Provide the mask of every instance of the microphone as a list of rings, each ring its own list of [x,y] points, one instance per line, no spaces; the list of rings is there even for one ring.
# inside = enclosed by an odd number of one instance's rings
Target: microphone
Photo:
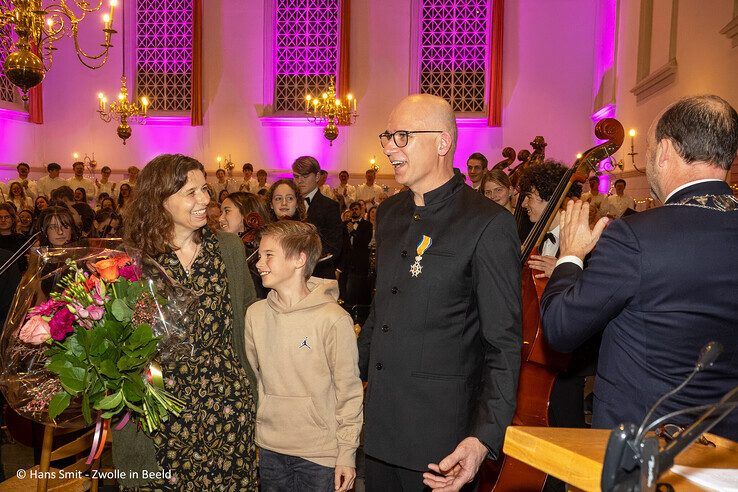
[[[659,455],[659,470],[668,470],[673,465],[675,457],[683,450],[702,435],[710,430],[735,409],[738,404],[738,385],[729,392],[718,402],[714,404],[692,424],[679,434],[677,438],[668,444]]]
[[[666,469],[661,466],[661,459],[655,460],[658,453],[658,441],[654,438],[644,439],[646,431],[652,427],[649,423],[654,412],[665,400],[682,390],[698,373],[711,366],[723,350],[722,344],[711,340],[702,349],[696,365],[686,379],[676,387],[659,398],[646,415],[638,429],[634,424],[622,424],[611,433],[607,444],[600,485],[604,492],[615,492],[640,490],[639,483],[648,483],[650,488],[661,470]],[[716,412],[720,404],[708,405],[706,415]],[[703,430],[671,456],[673,464],[673,457],[706,430]],[[721,419],[736,406],[731,404],[720,418]],[[673,414],[687,413],[698,409],[684,409]],[[666,416],[656,421],[661,423]],[[718,423],[715,420],[709,428]]]
[[[711,367],[716,359],[723,352],[723,347],[719,342],[713,341],[709,341],[701,350],[699,358],[692,372],[681,384],[659,398],[649,411],[639,427],[635,437],[635,444],[637,446],[641,442],[647,426],[651,417],[655,411],[665,400],[679,392],[688,384],[692,381],[697,374],[707,368]]]

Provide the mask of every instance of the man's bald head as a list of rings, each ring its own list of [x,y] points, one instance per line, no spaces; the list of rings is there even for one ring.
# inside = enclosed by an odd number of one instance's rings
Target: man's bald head
[[[423,194],[440,186],[453,177],[453,160],[457,137],[457,128],[454,114],[450,105],[440,97],[422,94],[407,96],[395,108],[390,115],[386,131],[381,137],[384,152],[394,167],[396,182],[409,187],[415,195],[416,204],[423,204]]]
[[[454,113],[452,108],[448,102],[442,98],[434,95],[426,94],[414,94],[405,98],[395,107],[390,116],[391,121],[396,115],[411,115],[415,123],[415,128],[402,128],[413,130],[440,130],[445,131],[449,135],[451,142],[451,148],[449,157],[453,160],[453,156],[456,146],[458,132]]]

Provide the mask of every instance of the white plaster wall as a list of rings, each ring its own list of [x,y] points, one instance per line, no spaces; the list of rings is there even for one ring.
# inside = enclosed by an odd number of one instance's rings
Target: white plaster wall
[[[634,128],[639,132],[635,139],[636,165],[641,169],[645,169],[646,137],[649,127],[663,109],[681,97],[705,93],[718,94],[738,109],[738,47],[732,47],[730,40],[719,32],[733,17],[733,0],[680,0],[678,8],[678,28],[676,55],[678,67],[675,82],[657,93],[638,103],[630,91],[636,83],[636,78],[640,0],[620,0],[620,27],[617,66],[618,85],[617,92],[617,116],[623,123],[626,129]],[[624,155],[630,151],[630,140],[626,135],[626,141],[620,152],[620,157],[625,159],[628,192],[641,200],[649,195],[645,175],[633,175],[630,157]],[[654,17],[665,15],[662,11],[654,9]],[[652,65],[652,70],[660,67]]]

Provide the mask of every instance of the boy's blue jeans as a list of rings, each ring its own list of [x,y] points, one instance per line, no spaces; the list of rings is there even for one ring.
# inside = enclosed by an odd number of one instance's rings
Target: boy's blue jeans
[[[259,468],[259,473],[262,492],[286,492],[299,491],[332,492],[334,488],[334,469],[319,465],[299,457],[291,456],[259,448],[260,463]]]

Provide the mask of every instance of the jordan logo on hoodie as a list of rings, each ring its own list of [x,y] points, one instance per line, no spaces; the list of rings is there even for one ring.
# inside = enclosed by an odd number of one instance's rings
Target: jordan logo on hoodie
[[[299,347],[300,348],[307,347],[308,349],[312,349],[311,348],[308,343],[308,339],[306,336],[303,341]]]

